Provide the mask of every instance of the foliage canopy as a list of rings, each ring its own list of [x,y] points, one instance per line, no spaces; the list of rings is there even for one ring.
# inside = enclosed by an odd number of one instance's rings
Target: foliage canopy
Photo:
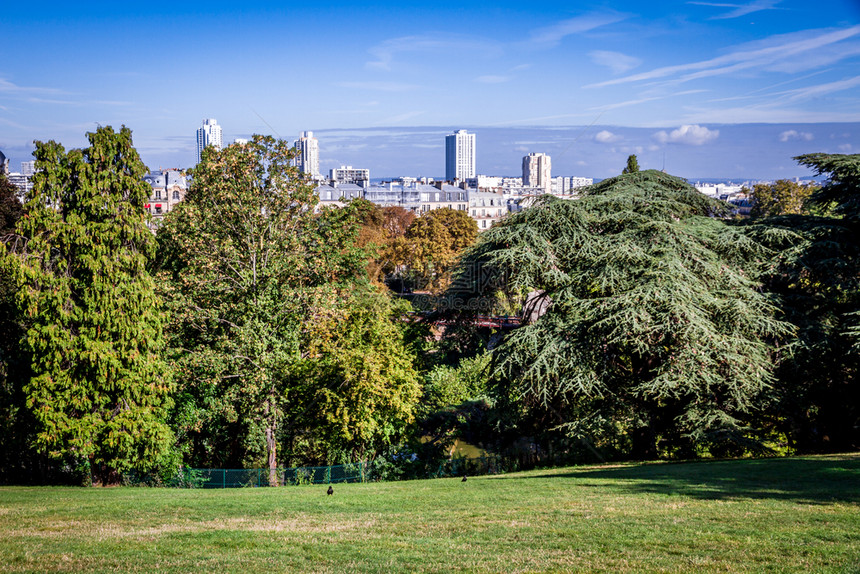
[[[67,152],[56,142],[37,143],[32,195],[17,226],[23,242],[16,250],[20,300],[27,328],[26,341],[32,356],[33,377],[25,388],[27,403],[40,425],[36,440],[41,449],[70,463],[87,465],[104,480],[115,480],[114,471],[148,471],[167,460],[174,437],[164,420],[170,404],[171,376],[161,356],[163,349],[161,303],[146,267],[155,250],[155,240],[147,226],[144,205],[151,191],[142,178],[146,170],[132,144],[131,130],[102,127],[88,135],[90,147]]]
[[[550,303],[544,315],[531,324],[511,332],[494,351],[498,391],[530,408],[553,413],[552,420],[572,433],[595,432],[602,422],[627,419],[637,456],[653,456],[657,437],[706,442],[741,436],[740,414],[756,408],[756,399],[771,380],[771,353],[773,341],[790,333],[787,325],[775,319],[776,307],[760,290],[758,267],[769,254],[765,248],[717,217],[727,213],[726,205],[703,196],[683,180],[652,170],[621,175],[587,188],[582,199],[569,202],[546,196],[532,208],[512,215],[484,234],[464,258],[467,265],[488,264],[499,269],[507,281],[506,290],[523,295],[535,291]]]

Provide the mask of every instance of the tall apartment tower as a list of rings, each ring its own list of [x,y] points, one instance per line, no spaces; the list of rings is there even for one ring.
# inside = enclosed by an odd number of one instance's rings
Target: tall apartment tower
[[[297,159],[298,165],[302,172],[308,174],[315,179],[319,177],[319,144],[317,138],[313,137],[313,131],[303,131],[299,139],[295,141],[294,146],[299,150],[300,154]]]
[[[522,171],[523,187],[542,188],[546,194],[552,192],[551,166],[551,161],[550,156],[542,153],[531,153],[523,158]]]
[[[222,149],[222,130],[215,119],[204,119],[202,127],[197,130],[197,164],[201,161],[202,152],[207,146],[211,145],[218,149]]]
[[[453,134],[446,136],[446,180],[451,181],[457,179],[461,181],[470,178],[474,178],[476,173],[476,162],[475,158],[476,136],[468,133],[464,130],[459,130]]]

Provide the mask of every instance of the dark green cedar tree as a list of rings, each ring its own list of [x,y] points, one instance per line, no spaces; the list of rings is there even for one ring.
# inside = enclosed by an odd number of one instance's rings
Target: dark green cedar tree
[[[544,314],[529,324],[509,332],[493,351],[495,394],[501,405],[506,401],[541,426],[596,440],[610,429],[623,428],[633,457],[654,457],[657,453],[657,441],[681,455],[693,455],[696,445],[746,441],[743,415],[758,407],[757,399],[771,381],[773,341],[789,335],[790,327],[776,319],[777,307],[762,291],[757,271],[769,251],[720,219],[728,214],[726,205],[703,196],[683,180],[652,170],[621,175],[586,188],[580,200],[566,201],[547,196],[532,207],[510,216],[483,234],[464,258],[463,270],[492,266],[503,279],[498,288],[523,296],[532,292],[549,303]],[[471,304],[458,279],[462,304]],[[496,295],[485,290],[483,298]]]

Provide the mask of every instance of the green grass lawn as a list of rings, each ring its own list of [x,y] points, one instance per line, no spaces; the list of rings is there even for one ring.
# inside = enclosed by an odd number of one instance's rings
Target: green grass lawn
[[[11,487],[0,489],[0,570],[7,572],[82,571],[277,572],[860,572],[860,454],[835,456],[661,464],[576,467],[486,477],[383,483],[336,485],[334,496],[325,496],[326,486],[208,490],[125,488],[45,488]]]

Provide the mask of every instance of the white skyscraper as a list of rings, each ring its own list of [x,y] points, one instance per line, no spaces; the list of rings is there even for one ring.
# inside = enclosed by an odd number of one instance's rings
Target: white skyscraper
[[[204,119],[202,127],[197,130],[197,164],[201,161],[202,152],[207,146],[211,145],[218,149],[222,149],[222,130],[215,119]]]
[[[523,186],[527,187],[542,188],[546,194],[552,192],[551,166],[551,161],[550,156],[542,153],[531,153],[523,158],[522,171]]]
[[[303,173],[309,174],[313,178],[318,178],[319,174],[319,144],[312,131],[303,131],[299,139],[295,141],[294,146],[299,150],[300,154],[297,159],[298,165]]]
[[[446,136],[446,180],[451,181],[455,179],[462,180],[469,178],[474,178],[476,173],[476,167],[475,153],[476,141],[475,134],[470,134],[463,130],[459,130],[453,134]]]

